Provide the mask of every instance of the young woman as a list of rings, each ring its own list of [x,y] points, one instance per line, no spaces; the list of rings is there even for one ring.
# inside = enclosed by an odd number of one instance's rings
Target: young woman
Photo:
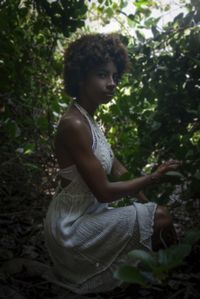
[[[158,182],[161,177],[168,171],[178,167],[179,162],[172,160],[162,164],[153,174],[126,181],[120,181],[120,176],[127,172],[126,168],[121,164],[115,156],[101,129],[94,119],[94,114],[99,105],[107,103],[112,99],[117,85],[124,72],[128,71],[130,65],[127,50],[121,41],[119,34],[88,34],[83,36],[70,44],[65,53],[64,82],[66,91],[74,100],[59,122],[55,139],[55,150],[60,168],[59,174],[60,182],[56,193],[49,207],[45,222],[45,237],[47,247],[54,264],[55,274],[66,287],[79,294],[108,291],[120,285],[120,281],[114,278],[113,274],[120,262],[124,260],[128,252],[134,249],[155,250],[176,243],[176,237],[171,218],[166,209],[152,202],[142,203],[133,203],[133,205],[116,208],[109,207],[109,203],[122,199],[126,196],[138,196],[145,201],[145,198],[141,190],[150,185]],[[119,181],[111,182],[107,179],[109,173],[115,176]]]

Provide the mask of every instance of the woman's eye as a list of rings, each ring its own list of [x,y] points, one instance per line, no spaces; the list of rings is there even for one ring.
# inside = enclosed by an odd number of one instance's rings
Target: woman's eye
[[[104,78],[106,77],[106,74],[104,73],[99,73],[99,77]]]
[[[120,81],[119,80],[119,79],[118,75],[117,75],[113,77],[113,80],[116,82]]]
[[[103,79],[105,79],[107,75],[108,76],[110,76],[106,73],[102,72],[97,74],[99,75],[98,76]],[[119,76],[117,74],[113,76],[113,82],[114,80],[117,84],[119,80]]]

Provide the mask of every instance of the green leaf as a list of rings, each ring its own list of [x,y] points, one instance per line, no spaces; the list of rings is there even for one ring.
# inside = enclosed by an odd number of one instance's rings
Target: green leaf
[[[158,261],[160,265],[157,269],[164,271],[168,271],[182,264],[185,257],[189,254],[191,250],[191,246],[187,244],[178,244],[180,245],[175,245],[168,248],[164,250],[159,250],[158,255]]]
[[[9,120],[9,121],[5,123],[5,127],[8,133],[8,135],[12,138],[16,138],[20,136],[21,135],[21,131],[19,127],[16,122]]]
[[[33,163],[31,163],[27,162],[26,164],[25,162],[25,166],[29,169],[33,171],[37,171],[41,170],[39,166]]]
[[[40,117],[36,120],[37,122],[38,127],[42,130],[47,130],[48,126],[48,121],[46,117]]]
[[[155,131],[159,129],[161,127],[161,123],[157,121],[154,121],[152,124],[151,128],[153,129],[151,130],[155,130]]]
[[[144,41],[145,43],[145,38],[142,33],[137,30],[136,29],[136,33],[138,40],[139,38],[139,41],[143,43]]]
[[[165,175],[175,177],[183,177],[183,176],[180,172],[176,171],[169,171],[165,173]]]
[[[134,3],[134,5],[138,8],[139,8],[143,5],[149,6],[148,5],[149,3],[148,2],[150,1],[146,0],[141,0]]]
[[[191,245],[195,244],[196,242],[200,240],[200,230],[196,230],[194,229],[192,230],[191,230],[187,232],[183,241],[183,243]]]
[[[173,22],[177,22],[177,23],[181,24],[183,19],[184,14],[182,13],[178,14],[174,19]]]
[[[127,16],[129,17],[128,18],[133,21],[135,21],[135,15],[131,14]]]
[[[146,27],[149,27],[154,25],[159,21],[161,17],[155,18],[150,17],[146,20],[145,21],[144,23]]]
[[[148,286],[147,285],[145,279],[142,275],[139,270],[130,266],[121,266],[118,271],[115,272],[114,277],[116,277],[118,279],[122,280],[126,282],[139,284],[144,287]]]
[[[154,38],[158,38],[156,37],[159,36],[160,33],[157,29],[155,25],[154,24],[151,28],[152,32],[154,36]]]
[[[32,154],[35,150],[35,144],[31,143],[33,144],[27,144],[24,148],[24,154],[27,155]]]
[[[104,11],[107,13],[108,17],[112,17],[114,13],[113,12],[112,8],[108,7],[110,8],[108,8]]]
[[[200,58],[199,60],[193,57],[190,57],[190,59],[194,61],[199,67],[200,65]]]
[[[151,268],[152,270],[157,264],[156,257],[153,256],[152,253],[149,253],[143,250],[134,250],[128,253],[128,254],[132,259],[141,261],[143,264]]]
[[[159,278],[157,277],[155,277],[154,273],[150,272],[143,271],[141,272],[147,282],[151,285],[160,284],[161,282],[161,274]],[[162,276],[163,278],[163,275]]]
[[[197,170],[194,175],[195,176],[192,176],[198,180],[200,180],[200,171],[198,170]]]

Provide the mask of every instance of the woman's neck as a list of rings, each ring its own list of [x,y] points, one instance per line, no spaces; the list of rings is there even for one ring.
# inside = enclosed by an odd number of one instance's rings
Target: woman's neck
[[[77,103],[88,112],[88,113],[93,119],[94,114],[98,107],[98,105],[97,104],[87,100],[80,99],[76,99],[75,102],[76,103]]]

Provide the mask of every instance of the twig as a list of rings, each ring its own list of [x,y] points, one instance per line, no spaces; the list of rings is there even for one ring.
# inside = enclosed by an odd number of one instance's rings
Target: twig
[[[191,287],[190,289],[190,285],[191,284],[187,285],[184,297],[183,299],[187,299],[189,295],[190,291]]]
[[[181,289],[174,293],[172,296],[168,297],[168,299],[171,299],[176,297],[181,293],[185,291],[185,288],[184,288],[182,289]]]
[[[50,284],[49,283],[48,281],[41,281],[43,282],[34,283],[29,285],[27,288],[37,287],[38,286],[46,284]]]
[[[168,247],[162,236],[162,234],[163,230],[161,230],[159,234],[160,239],[165,248],[167,248]]]

